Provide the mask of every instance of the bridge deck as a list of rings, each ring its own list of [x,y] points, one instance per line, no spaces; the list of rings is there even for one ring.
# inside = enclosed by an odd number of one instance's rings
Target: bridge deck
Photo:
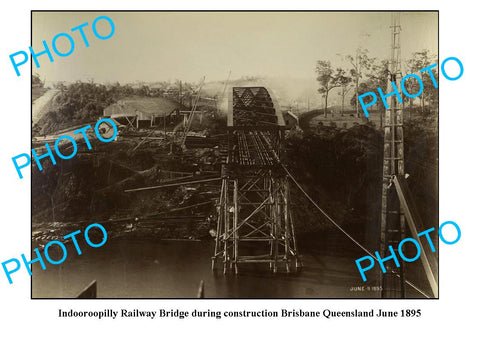
[[[270,138],[265,132],[255,131],[236,131],[235,134],[236,137],[234,151],[232,155],[233,159],[232,158],[233,163],[243,166],[271,166],[278,163],[278,159],[277,150],[274,149],[269,139]]]

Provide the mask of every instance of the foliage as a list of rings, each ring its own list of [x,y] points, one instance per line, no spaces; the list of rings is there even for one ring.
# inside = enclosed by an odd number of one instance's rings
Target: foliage
[[[54,99],[54,109],[43,116],[34,130],[39,132],[41,126],[41,133],[46,134],[53,133],[56,129],[93,121],[103,115],[103,110],[108,106],[123,98],[136,95],[141,96],[170,96],[176,99],[178,93],[172,93],[168,90],[176,89],[178,85],[167,82],[163,82],[154,88],[144,85],[134,88],[130,85],[121,85],[117,82],[110,85],[97,84],[92,81],[88,82],[82,82],[78,81],[67,86],[63,83],[58,83],[54,85],[59,92]],[[187,94],[193,92],[194,84],[182,83],[182,93]]]
[[[355,106],[357,114],[357,118],[359,116],[358,101],[357,99],[360,93],[359,89],[359,85],[360,81],[363,76],[363,70],[369,70],[373,62],[372,58],[368,57],[368,50],[364,49],[358,48],[356,52],[355,56],[347,55],[346,58],[352,66],[352,69],[350,69],[350,73],[355,84]]]
[[[376,58],[370,58],[370,63],[364,77],[362,82],[360,82],[358,88],[358,92],[361,94],[368,92],[378,92],[378,88],[386,89],[389,77],[388,64],[388,60],[379,60]],[[353,95],[349,103],[353,106],[358,105],[357,96]],[[377,112],[380,108],[381,100],[377,100],[376,104]]]
[[[373,87],[377,88],[380,87],[384,89],[387,85],[389,79],[388,60],[382,59],[384,60],[379,60],[376,58],[372,58],[368,73],[366,73],[366,77]]]
[[[427,111],[426,106],[427,102],[430,110],[438,108],[438,87],[436,89],[429,73],[430,72],[421,72],[419,71],[435,63],[438,63],[437,56],[431,53],[427,50],[422,50],[422,51],[413,53],[411,58],[407,60],[406,64],[407,72],[410,74],[417,74],[423,82],[423,91],[420,97],[421,108],[423,113]],[[419,82],[412,77],[405,82],[407,91],[411,94],[416,94],[419,90]],[[433,75],[438,84],[438,66],[432,69]],[[413,103],[414,99],[407,97],[407,101],[411,104]]]
[[[366,125],[358,125],[348,129],[341,129],[330,126],[322,126],[318,128],[316,133],[309,133],[302,136],[294,135],[289,135],[286,142],[287,148],[287,162],[293,175],[314,200],[336,221],[363,242],[363,237],[367,237],[365,233],[369,225],[377,225],[381,198],[382,144],[382,136],[380,132]],[[312,205],[307,201],[303,202],[303,195],[292,185],[292,193],[296,223],[308,231],[328,228],[332,225],[316,210],[312,209]]]
[[[328,95],[331,90],[337,87],[347,86],[349,82],[349,78],[345,76],[345,72],[342,68],[338,68],[334,71],[331,65],[330,61],[326,61],[319,60],[317,63],[316,71],[318,75],[317,80],[319,83],[320,87],[318,90],[320,94],[322,94],[325,99],[324,114],[326,118],[327,113],[328,101]]]
[[[32,74],[32,87],[44,87],[44,83],[41,80],[38,74]]]
[[[343,117],[344,109],[344,105],[345,97],[350,89],[350,85],[352,81],[352,78],[345,75],[346,74],[345,70],[341,69],[338,69],[338,82],[340,86],[341,90],[339,92],[340,97],[341,95],[342,101],[341,114]]]
[[[342,87],[342,91],[338,93],[342,98],[342,104],[350,83],[354,84],[355,92],[348,102],[358,110],[358,95],[367,92],[378,92],[379,87],[385,91],[390,77],[388,66],[388,60],[384,59],[373,58],[368,55],[368,50],[364,49],[358,49],[354,55],[347,55],[345,58],[351,66],[349,73],[349,80],[338,77],[345,74],[335,74],[329,61],[317,62],[317,78],[321,85],[320,94],[328,95],[327,91],[334,87]],[[436,55],[427,50],[423,50],[412,54],[411,58],[407,60],[403,69],[405,74],[416,74],[421,78],[423,85],[423,91],[419,98],[410,98],[402,93],[402,100],[405,104],[409,104],[409,113],[415,112],[414,103],[419,101],[421,108],[421,113],[426,114],[437,110],[438,104],[438,88],[435,88],[429,72],[420,72],[420,70],[438,62]],[[416,94],[419,90],[419,83],[415,78],[411,77],[405,81],[404,85],[407,92],[411,94]],[[432,71],[434,79],[438,82],[438,67],[434,67]],[[377,100],[376,107],[378,112],[382,107],[382,100]],[[338,67],[336,70],[342,72]]]

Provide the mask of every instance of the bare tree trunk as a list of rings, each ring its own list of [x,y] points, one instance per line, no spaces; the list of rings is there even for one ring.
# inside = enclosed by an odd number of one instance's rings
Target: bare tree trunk
[[[421,110],[422,114],[424,114],[424,105],[425,101],[424,98],[424,94],[422,91],[421,98],[421,105],[422,109]]]
[[[379,113],[380,119],[380,129],[383,128],[383,110],[382,112],[379,106],[379,102],[377,100],[376,107],[376,111],[378,115]]]
[[[327,109],[328,95],[328,91],[326,91],[325,96],[325,100],[324,113],[324,117],[327,118]]]
[[[411,120],[413,109],[413,100],[411,97],[409,100],[409,119]]]
[[[344,115],[344,103],[345,93],[346,92],[342,91],[342,101],[341,114],[342,118]]]
[[[180,81],[179,84],[178,102],[181,104],[183,104],[182,101],[182,81]]]
[[[358,104],[358,83],[359,81],[358,77],[358,73],[355,78],[356,78],[356,99],[355,103],[356,109],[356,115],[358,119],[360,117],[359,113]]]
[[[55,206],[53,196],[50,196],[51,200],[52,217],[53,222],[55,222]]]

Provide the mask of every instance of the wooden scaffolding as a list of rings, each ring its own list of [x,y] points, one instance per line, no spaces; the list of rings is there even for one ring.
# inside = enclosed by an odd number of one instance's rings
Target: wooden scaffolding
[[[222,184],[219,202],[217,209],[218,215],[215,248],[215,252],[212,258],[212,270],[220,263],[225,274],[232,269],[238,274],[240,264],[247,263],[268,264],[270,269],[276,273],[281,265],[288,272],[300,265],[290,206],[289,179],[280,164],[283,152],[285,123],[278,106],[267,90],[262,87],[234,87],[229,99],[228,132],[228,151],[226,163],[222,167]]]

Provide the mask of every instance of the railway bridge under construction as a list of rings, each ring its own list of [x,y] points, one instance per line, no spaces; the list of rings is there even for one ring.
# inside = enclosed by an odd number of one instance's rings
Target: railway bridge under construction
[[[222,168],[222,181],[218,212],[215,252],[212,261],[212,269],[218,263],[222,264],[224,273],[233,268],[237,274],[241,263],[267,263],[274,273],[282,266],[289,273],[292,265],[296,268],[301,265],[295,237],[295,230],[290,209],[290,200],[289,183],[281,162],[284,154],[284,143],[285,123],[277,102],[265,87],[233,87],[229,97],[229,109],[227,118],[228,150],[226,161]],[[253,247],[248,246],[253,243],[258,245]]]
[[[284,154],[285,122],[273,93],[264,87],[233,87],[229,97],[229,107],[227,119],[228,141],[228,151],[222,168],[220,197],[217,209],[218,216],[214,254],[212,258],[212,269],[221,268],[225,274],[231,271],[239,273],[239,267],[245,263],[265,263],[275,273],[280,270],[289,272],[302,266],[295,235],[295,228],[290,203],[290,184],[295,185],[328,221],[365,252],[373,257],[372,253],[350,235],[323,210],[300,185],[284,164]],[[421,223],[415,210],[413,201],[403,178],[403,169],[396,166],[399,159],[403,160],[402,113],[394,101],[386,115],[385,134],[384,175],[382,207],[382,224],[379,229],[380,246],[382,258],[386,257],[386,249],[396,246],[405,236],[405,227],[398,228],[399,218],[406,218],[412,235],[417,235],[417,228]],[[382,285],[382,298],[406,298],[406,285],[426,297],[431,297],[405,278],[404,262],[400,261],[400,267],[387,266],[387,271],[380,274],[379,280]],[[422,263],[434,297],[438,297],[438,287],[435,272],[436,268],[426,256],[422,256]],[[396,132],[395,148],[391,142],[392,131]],[[395,166],[388,166],[391,159],[395,159]],[[396,218],[383,217],[387,214],[395,214]]]
[[[216,206],[217,212],[215,238],[215,248],[211,261],[212,270],[222,270],[224,274],[233,272],[237,275],[242,267],[249,264],[266,265],[273,273],[294,271],[303,266],[296,241],[294,218],[291,210],[290,185],[294,185],[330,223],[367,254],[379,261],[375,255],[356,240],[322,209],[295,178],[285,164],[285,122],[278,104],[272,92],[261,86],[248,87],[233,87],[229,97],[229,107],[227,117],[227,142],[219,176],[191,180],[192,176],[181,177],[171,183],[148,187],[124,190],[131,192],[183,185],[221,181],[220,191]],[[403,125],[403,113],[394,96],[390,96],[389,110],[385,113],[385,125],[381,222],[378,232],[380,255],[383,260],[389,256],[388,250],[394,248],[400,265],[395,266],[387,261],[386,272],[381,272],[377,282],[381,282],[383,298],[406,298],[406,285],[425,297],[432,297],[406,278],[405,265],[398,254],[398,245],[406,236],[406,223],[413,238],[419,233],[417,227],[423,227],[404,178]],[[438,296],[437,271],[436,258],[421,256],[421,261],[434,298]],[[194,110],[193,109],[183,134],[182,145],[185,142]],[[392,82],[399,82],[397,72],[391,74]],[[212,204],[208,201],[194,205]],[[417,240],[422,246],[422,240]]]

